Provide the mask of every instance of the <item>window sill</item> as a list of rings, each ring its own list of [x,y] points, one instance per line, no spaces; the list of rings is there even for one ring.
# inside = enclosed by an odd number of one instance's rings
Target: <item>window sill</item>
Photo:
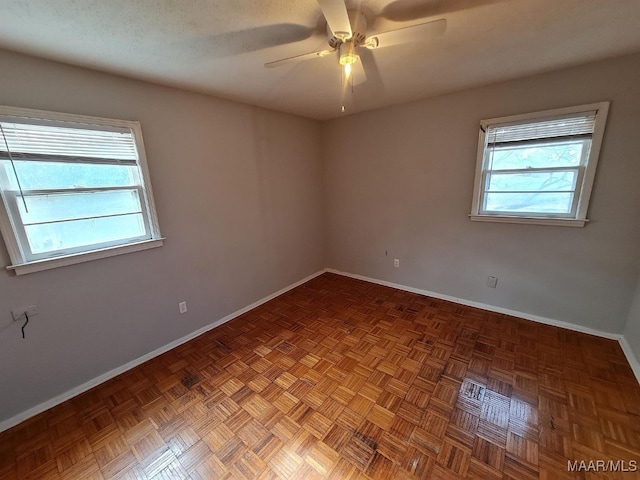
[[[149,249],[159,247],[163,245],[164,238],[160,238],[107,248],[60,257],[20,264],[7,266],[7,270],[13,270],[16,275],[22,275],[85,262]]]
[[[555,226],[580,227],[584,227],[588,221],[587,219],[548,218],[536,217],[523,217],[505,216],[469,214],[470,221],[483,222],[512,223],[523,224],[531,224]]]

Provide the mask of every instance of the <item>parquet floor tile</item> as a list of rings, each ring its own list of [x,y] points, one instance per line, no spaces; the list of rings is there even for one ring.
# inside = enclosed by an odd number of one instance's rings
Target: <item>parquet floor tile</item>
[[[640,463],[640,387],[616,342],[326,273],[244,315],[0,434],[0,478],[8,480],[117,479],[146,480],[277,479],[533,479],[640,478],[640,473],[627,470]],[[617,461],[618,471],[569,471],[568,462]]]

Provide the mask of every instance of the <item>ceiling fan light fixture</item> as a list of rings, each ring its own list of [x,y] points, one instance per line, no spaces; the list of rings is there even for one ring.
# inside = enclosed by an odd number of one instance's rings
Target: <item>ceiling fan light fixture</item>
[[[357,60],[358,56],[355,52],[355,46],[353,42],[345,42],[340,45],[339,53],[340,55],[339,62],[342,66],[354,64]]]

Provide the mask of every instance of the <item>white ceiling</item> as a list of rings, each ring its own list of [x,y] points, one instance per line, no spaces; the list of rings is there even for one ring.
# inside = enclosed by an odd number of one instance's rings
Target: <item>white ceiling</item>
[[[272,69],[264,68],[263,63],[328,47],[325,24],[316,0],[0,0],[0,48],[6,49],[222,97],[317,119],[340,117],[341,76],[336,57],[330,56]],[[640,0],[396,0],[347,1],[349,8],[360,7],[369,17],[370,33],[443,18],[448,21],[445,35],[417,44],[396,46],[372,51],[374,63],[367,71],[370,80],[356,88],[346,101],[348,113],[409,101],[474,86],[640,51]],[[420,18],[404,22],[412,13]]]

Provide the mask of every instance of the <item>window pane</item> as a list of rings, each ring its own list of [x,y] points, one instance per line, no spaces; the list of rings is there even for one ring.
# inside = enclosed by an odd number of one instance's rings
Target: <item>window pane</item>
[[[30,247],[33,254],[38,254],[88,245],[102,244],[119,240],[134,239],[145,237],[145,229],[142,214],[132,214],[122,216],[97,218],[93,219],[67,221],[56,223],[25,226],[25,228]]]
[[[487,193],[485,197],[485,211],[496,212],[520,212],[525,213],[527,212],[549,214],[570,214],[572,209],[573,193]]]
[[[535,145],[504,146],[493,148],[487,146],[488,159],[489,163],[487,168],[493,170],[515,169],[561,167],[566,167],[579,166],[581,162],[583,149],[590,143],[590,139],[581,141],[567,142]]]
[[[122,190],[120,191],[70,193],[25,196],[28,212],[25,209],[22,199],[19,196],[16,200],[20,215],[25,225],[30,224],[108,215],[115,215],[129,213],[141,213],[141,207],[137,190]]]
[[[488,173],[488,190],[493,192],[506,191],[574,191],[577,177],[577,170],[571,171],[532,172],[520,173]]]
[[[23,190],[60,189],[101,187],[122,186],[133,186],[140,185],[136,166],[65,163],[20,161],[13,161]],[[17,190],[18,186],[11,166],[8,161],[3,161],[7,177],[9,181],[9,189]]]

